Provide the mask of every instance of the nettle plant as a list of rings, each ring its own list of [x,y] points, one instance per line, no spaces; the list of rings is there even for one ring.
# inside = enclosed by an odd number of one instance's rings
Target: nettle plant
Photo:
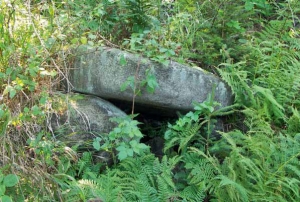
[[[127,158],[127,157],[140,156],[150,151],[148,146],[143,143],[139,143],[143,135],[138,127],[140,123],[134,119],[133,121],[134,116],[128,116],[120,118],[112,118],[111,121],[115,122],[119,125],[113,129],[110,133],[101,135],[100,137],[96,137],[93,142],[93,145],[96,150],[100,151],[100,150],[109,152],[112,156],[114,162],[116,165],[115,150],[117,151],[117,158],[121,161]]]
[[[154,92],[158,86],[158,85],[154,71],[153,67],[147,68],[144,72],[143,78],[141,80],[140,75],[140,66],[142,61],[143,63],[143,59],[139,57],[138,62],[134,76],[129,76],[125,82],[120,86],[120,90],[123,91],[127,90],[129,88],[131,89],[133,93],[132,100],[132,113],[130,114],[134,115],[135,100],[136,96],[140,96],[142,94],[142,90],[146,88],[147,93],[154,93]],[[124,55],[121,55],[120,61],[120,65],[125,65],[128,63],[127,62]]]

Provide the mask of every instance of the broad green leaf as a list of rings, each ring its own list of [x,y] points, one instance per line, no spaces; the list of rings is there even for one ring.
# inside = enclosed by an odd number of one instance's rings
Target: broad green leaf
[[[6,74],[7,76],[11,74],[13,72],[12,68],[7,68],[6,70]]]
[[[127,149],[127,155],[131,157],[133,157],[133,152],[134,154],[133,149],[129,149],[131,148]]]
[[[118,159],[121,161],[127,158],[127,154],[126,151],[122,151],[118,153]]]
[[[97,36],[92,34],[89,34],[88,37],[93,40],[96,39]]]
[[[6,190],[6,186],[4,184],[0,184],[0,196],[3,196],[4,195]]]
[[[41,97],[39,103],[42,105],[46,104],[47,98],[45,97]]]
[[[4,110],[0,108],[0,119],[4,116],[5,112]],[[1,179],[0,181],[1,183]]]
[[[40,114],[41,112],[40,108],[38,106],[34,105],[31,110],[32,110],[32,114],[35,116]]]
[[[172,134],[172,130],[167,130],[164,135],[164,139],[167,140],[169,140],[170,139]],[[170,126],[169,125],[169,127],[170,127]]]
[[[37,72],[39,71],[39,67],[30,67],[29,70],[30,76],[35,77],[37,76]]]
[[[87,38],[85,37],[81,37],[80,40],[82,44],[87,44]]]
[[[129,41],[127,40],[123,42],[122,45],[126,45],[129,44]]]
[[[0,201],[3,202],[12,202],[12,201],[11,197],[7,196],[8,195],[4,195],[0,197]]]
[[[16,90],[14,88],[10,88],[9,92],[9,96],[12,100],[13,96],[14,98],[16,94]]]
[[[160,47],[159,52],[163,53],[168,51],[169,50],[165,48],[161,48]]]
[[[99,151],[101,147],[100,143],[101,139],[102,138],[98,137],[94,139],[93,144],[94,150],[95,148],[98,152]]]
[[[122,152],[120,151],[124,151],[128,148],[125,147],[125,143],[122,144],[121,142],[121,145],[116,148],[117,151]]]
[[[93,46],[94,46],[94,42],[92,41],[88,41],[88,45]]]
[[[122,131],[122,129],[118,127],[116,127],[115,129],[114,127],[114,132],[117,133],[121,133]]]
[[[133,90],[134,84],[134,80],[135,80],[133,76],[129,76],[131,77],[128,77],[126,81],[121,85],[120,89],[121,91],[125,91],[128,87],[129,85]]]
[[[169,64],[169,60],[165,60],[167,59],[160,61],[164,66],[168,66]]]
[[[137,146],[138,142],[135,140],[131,140],[129,143],[133,148]]]
[[[4,175],[1,171],[0,169],[0,183],[3,181],[4,177]]]
[[[71,41],[72,44],[75,44],[79,41],[78,38],[73,38]]]
[[[168,54],[173,56],[176,55],[175,51],[171,49],[172,50],[168,50]]]
[[[25,113],[28,113],[30,111],[28,107],[25,107],[24,110]]]
[[[186,114],[186,116],[191,118],[193,121],[197,121],[199,119],[199,115],[193,112],[188,112],[190,113]]]
[[[150,148],[149,147],[149,146],[143,143],[139,143],[141,144],[138,144],[138,147],[143,150]]]
[[[10,175],[5,176],[3,182],[3,184],[7,187],[11,187],[15,186],[18,182],[18,180],[19,180],[17,175],[13,174],[8,174]]]
[[[3,95],[5,95],[9,93],[9,97],[12,99],[16,94],[16,92],[15,88],[9,85],[7,85],[3,92]]]
[[[253,3],[248,0],[245,2],[245,10],[248,11],[252,10],[254,7],[254,3]]]
[[[154,93],[155,90],[158,85],[156,78],[154,74],[150,74],[148,75],[147,76],[147,91],[150,93]]]
[[[0,72],[0,78],[2,79],[6,77],[6,75],[4,73]]]
[[[120,60],[120,65],[122,65],[122,66],[127,64],[127,62],[124,55],[122,53]]]
[[[157,87],[158,84],[157,83],[155,75],[152,74],[147,77],[147,81],[148,87],[149,85],[152,89],[153,88]]]

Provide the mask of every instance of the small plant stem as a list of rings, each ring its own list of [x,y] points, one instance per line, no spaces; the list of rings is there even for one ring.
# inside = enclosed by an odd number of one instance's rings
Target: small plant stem
[[[132,104],[132,110],[131,114],[133,115],[134,114],[135,104],[135,98],[137,95],[136,90],[138,81],[138,77],[140,66],[140,64],[141,58],[139,57],[137,66],[135,74],[134,83],[133,93]]]
[[[209,152],[208,150],[209,146],[209,140],[211,131],[210,130],[211,121],[210,120],[210,116],[207,123],[207,134],[205,148],[205,154],[207,154],[208,156]]]

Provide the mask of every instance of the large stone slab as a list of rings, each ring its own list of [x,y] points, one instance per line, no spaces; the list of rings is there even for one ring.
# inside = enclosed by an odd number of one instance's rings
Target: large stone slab
[[[110,121],[111,118],[118,117],[124,117],[127,115],[118,108],[113,105],[109,102],[98,97],[94,96],[79,94],[57,94],[51,99],[60,106],[52,116],[48,124],[48,128],[53,132],[56,138],[70,146],[78,145],[81,150],[93,151],[94,160],[98,162],[105,163],[112,166],[113,160],[111,153],[101,150],[97,152],[94,149],[92,145],[94,138],[105,135],[111,131],[118,125],[114,122]]]
[[[139,80],[144,79],[146,70],[150,68],[152,72],[155,76],[159,85],[153,94],[149,93],[142,89],[142,95],[135,97],[135,102],[144,106],[148,106],[156,108],[173,110],[186,111],[193,110],[192,102],[201,102],[205,101],[209,93],[211,93],[214,86],[216,87],[215,94],[215,100],[222,104],[222,106],[229,106],[232,102],[232,94],[228,87],[216,76],[201,69],[183,65],[176,62],[171,61],[167,67],[161,64],[121,50],[107,47],[101,47],[91,51],[80,53],[75,58],[69,80],[73,86],[75,91],[96,95],[108,99],[112,99],[124,101],[132,101],[133,96],[133,92],[130,88],[122,92],[119,87],[126,81],[128,77],[138,75]],[[126,64],[123,63],[125,58]]]
[[[52,114],[51,121],[48,126],[51,131],[57,136],[57,138],[65,142],[70,145],[80,145],[89,144],[96,137],[105,133],[109,133],[116,125],[116,123],[110,121],[111,118],[116,117],[125,117],[126,115],[124,112],[107,101],[95,96],[79,94],[57,94],[54,101],[60,104],[60,108],[56,109],[57,113]]]

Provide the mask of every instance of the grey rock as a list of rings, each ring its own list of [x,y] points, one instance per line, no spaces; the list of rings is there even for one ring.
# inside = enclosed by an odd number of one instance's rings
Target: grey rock
[[[57,113],[53,114],[48,125],[50,129],[56,137],[58,139],[64,142],[69,146],[78,145],[88,150],[93,148],[92,143],[93,140],[96,136],[105,134],[110,132],[116,125],[116,123],[110,121],[109,119],[115,117],[121,117],[127,115],[122,111],[107,101],[95,96],[78,94],[60,94],[55,96],[56,102],[60,102],[60,109],[56,109]],[[101,162],[108,161],[109,156],[101,151],[97,154],[99,158],[102,158]]]
[[[75,91],[83,93],[96,95],[106,99],[110,99],[126,101],[132,101],[133,95],[131,88],[121,92],[120,87],[130,76],[134,76],[138,71],[138,77],[140,81],[144,79],[146,70],[149,69],[155,76],[159,85],[153,94],[147,92],[143,88],[141,95],[135,97],[135,103],[160,109],[159,112],[163,112],[163,109],[174,111],[189,111],[193,110],[192,102],[201,102],[205,101],[207,97],[214,87],[216,88],[215,93],[215,100],[219,102],[223,107],[232,104],[232,94],[229,88],[216,76],[201,69],[183,65],[176,62],[171,61],[167,67],[158,63],[118,49],[103,47],[90,51],[79,54],[74,60],[74,67],[70,73],[70,81]],[[125,65],[120,65],[120,59],[124,57],[126,61]]]

